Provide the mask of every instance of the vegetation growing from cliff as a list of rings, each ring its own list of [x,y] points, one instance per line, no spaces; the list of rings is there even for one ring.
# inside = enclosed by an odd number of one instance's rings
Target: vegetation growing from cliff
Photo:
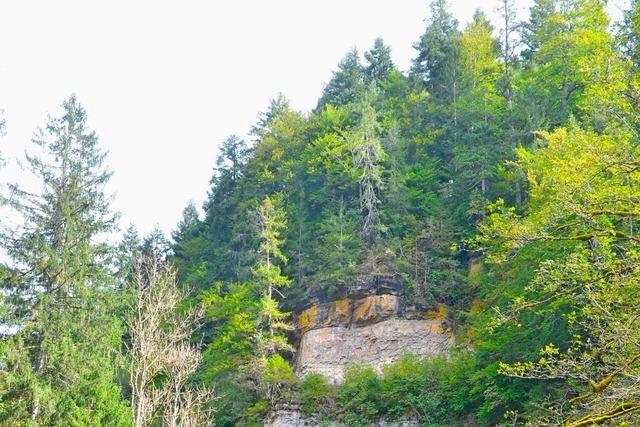
[[[101,238],[117,228],[103,187],[110,177],[95,134],[85,127],[86,113],[73,96],[63,104],[63,115],[50,121],[34,141],[44,155],[26,157],[41,186],[32,192],[15,187],[0,199],[25,219],[19,228],[2,228],[0,243],[9,260],[0,266],[2,335],[0,346],[0,422],[9,425],[152,425],[166,418],[168,395],[196,400],[200,416],[185,412],[175,423],[190,426],[213,408],[217,425],[256,425],[277,400],[297,400],[304,411],[359,427],[379,418],[417,417],[423,425],[498,424],[590,425],[640,422],[640,272],[638,237],[639,176],[638,2],[632,1],[623,21],[612,28],[602,0],[534,0],[528,20],[518,23],[511,0],[500,1],[501,28],[495,28],[481,10],[462,29],[443,0],[433,1],[409,72],[398,71],[382,38],[362,55],[354,49],[346,53],[311,112],[295,111],[283,96],[276,96],[252,129],[249,142],[232,135],[221,144],[202,218],[194,204],[187,206],[170,243],[158,230],[141,240],[132,227],[117,246]],[[317,374],[298,380],[291,369],[294,347],[289,313],[320,301],[375,291],[382,277],[399,283],[408,300],[424,308],[444,303],[460,346],[449,357],[423,360],[408,357],[386,367],[380,376],[363,367],[352,367],[341,386],[330,385]],[[171,394],[164,387],[177,373],[168,362],[148,380],[131,387],[136,355],[127,350],[137,341],[131,322],[146,312],[133,309],[142,296],[151,295],[152,281],[134,268],[139,259],[153,259],[160,271],[176,271],[179,288],[169,273],[173,300],[155,301],[168,320],[204,312],[203,325],[176,343],[192,361]],[[141,406],[139,389],[151,392],[160,411],[133,416]],[[161,337],[172,331],[169,322],[158,320],[148,334]],[[153,354],[166,354],[157,339]]]
[[[421,425],[451,425],[460,424],[472,407],[471,391],[474,384],[474,359],[470,354],[456,353],[450,357],[435,357],[423,360],[409,355],[386,366],[381,375],[377,375],[371,368],[354,366],[347,369],[343,383],[337,386],[330,385],[322,375],[310,374],[295,388],[293,399],[299,399],[304,413],[329,420],[338,420],[352,426],[366,426],[381,418],[392,420],[412,418],[420,421]]]

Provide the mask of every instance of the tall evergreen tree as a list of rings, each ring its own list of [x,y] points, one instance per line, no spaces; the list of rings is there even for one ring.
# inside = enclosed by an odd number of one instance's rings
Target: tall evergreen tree
[[[182,210],[182,217],[176,228],[172,233],[172,238],[175,243],[181,242],[193,238],[197,232],[200,224],[200,221],[198,209],[193,201],[190,201],[186,207]]]
[[[295,349],[287,341],[286,332],[292,330],[293,326],[286,321],[288,314],[280,311],[277,295],[282,296],[280,289],[290,286],[292,281],[282,274],[279,263],[287,263],[287,258],[282,251],[281,247],[283,243],[282,235],[286,228],[286,212],[281,208],[282,196],[273,197],[267,196],[257,210],[256,215],[260,243],[259,250],[259,260],[253,271],[258,292],[261,294],[260,307],[259,330],[257,344],[257,352],[259,365],[262,370],[261,378],[265,385],[265,392],[270,399],[275,399],[280,383],[293,380],[292,370],[282,357],[280,352],[291,352]]]
[[[14,332],[2,340],[2,367],[0,382],[3,398],[0,420],[8,425],[129,425],[131,412],[121,398],[116,376],[123,329],[121,319],[114,317],[119,300],[109,267],[113,248],[100,241],[102,235],[113,231],[115,218],[110,212],[108,198],[103,189],[111,174],[104,166],[105,153],[99,149],[97,135],[86,127],[86,113],[73,95],[63,103],[63,116],[49,120],[33,141],[42,152],[41,156],[27,155],[27,164],[30,171],[39,182],[41,190],[30,192],[13,185],[11,204],[23,218],[22,225],[15,229],[2,231],[2,243],[12,261],[12,276],[2,284],[6,297],[3,324],[12,326]]]
[[[625,54],[632,62],[636,70],[640,65],[640,3],[636,0],[632,0],[628,8],[624,13],[623,22],[620,28],[621,37],[621,46]]]
[[[457,73],[458,69],[457,62],[459,55],[459,38],[458,21],[448,12],[447,0],[433,0],[430,5],[430,14],[425,31],[418,42],[414,46],[418,53],[412,64],[410,74],[414,80],[424,84],[429,92],[437,102],[453,102],[456,98],[458,78]]]
[[[459,117],[458,124],[455,130],[457,136],[453,151],[454,174],[453,178],[456,195],[456,202],[465,207],[468,213],[474,199],[469,200],[469,193],[479,199],[480,216],[475,215],[478,220],[482,215],[484,201],[488,197],[489,187],[497,170],[495,165],[502,159],[507,157],[509,148],[501,136],[501,127],[503,123],[504,102],[498,86],[500,71],[498,43],[493,37],[492,28],[484,13],[477,11],[461,36],[461,49],[460,65],[461,85],[457,108]]]
[[[345,106],[355,101],[363,84],[363,69],[358,50],[354,48],[347,52],[338,65],[338,70],[334,71],[331,79],[325,88],[316,108],[316,111],[321,111],[325,105],[330,104],[334,106]]]
[[[153,230],[142,239],[140,247],[140,255],[141,255],[147,258],[151,258],[155,259],[157,263],[165,263],[170,256],[172,249],[171,244],[157,224],[156,225]]]
[[[385,44],[382,38],[379,37],[375,39],[373,47],[364,53],[366,64],[363,71],[366,83],[374,82],[378,84],[386,79],[395,68],[395,66],[391,58],[391,48]]]

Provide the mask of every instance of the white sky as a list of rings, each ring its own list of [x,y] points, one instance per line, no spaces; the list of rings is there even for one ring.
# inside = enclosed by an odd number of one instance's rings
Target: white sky
[[[0,153],[9,163],[0,173],[0,183],[20,179],[14,159],[28,148],[35,129],[44,124],[47,113],[57,114],[60,103],[73,92],[88,111],[90,126],[97,131],[103,148],[109,151],[108,164],[115,173],[109,188],[116,193],[114,209],[123,213],[122,228],[133,221],[144,234],[157,223],[166,233],[173,229],[184,207],[191,198],[200,206],[206,195],[218,144],[231,133],[245,134],[278,91],[288,97],[295,109],[311,110],[342,55],[354,45],[362,51],[368,49],[377,35],[393,48],[393,60],[405,71],[415,54],[411,46],[423,31],[428,11],[428,0],[280,0],[174,1],[0,0],[0,105],[7,123],[5,136],[0,138]],[[494,16],[497,1],[452,0],[452,10],[463,24],[478,6]],[[530,0],[515,0],[523,17]]]

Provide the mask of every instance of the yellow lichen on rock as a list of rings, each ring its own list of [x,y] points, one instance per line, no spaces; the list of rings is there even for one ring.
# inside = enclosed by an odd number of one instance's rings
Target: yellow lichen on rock
[[[345,299],[341,299],[333,302],[329,308],[329,312],[325,321],[325,325],[341,324],[348,323],[351,317],[351,305],[349,300]]]
[[[319,312],[318,307],[314,305],[300,313],[297,318],[298,328],[301,331],[305,331],[317,326],[318,322],[318,316]]]

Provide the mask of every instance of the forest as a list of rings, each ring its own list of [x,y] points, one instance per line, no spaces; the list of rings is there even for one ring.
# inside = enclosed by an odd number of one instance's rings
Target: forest
[[[298,402],[303,411],[346,426],[368,426],[381,417],[392,420],[410,413],[423,426],[565,425],[640,425],[640,217],[640,2],[632,0],[620,21],[612,22],[604,0],[534,0],[526,21],[517,16],[514,0],[499,0],[499,27],[481,9],[462,27],[442,0],[432,0],[410,69],[402,73],[391,59],[391,48],[379,37],[364,53],[352,48],[339,62],[312,111],[297,111],[278,93],[252,127],[249,139],[233,135],[221,143],[203,208],[189,203],[170,237],[158,230],[141,237],[133,225],[122,232],[105,186],[111,176],[107,155],[87,123],[87,113],[74,94],[62,103],[62,114],[48,119],[34,134],[32,149],[24,158],[25,171],[39,183],[34,190],[4,182],[0,202],[22,220],[0,225],[0,425],[15,426],[258,426],[278,401]],[[455,333],[455,345],[448,356],[422,359],[408,355],[377,373],[368,367],[352,366],[339,386],[314,373],[300,379],[295,372],[294,314],[315,301],[328,301],[350,295],[357,285],[392,276],[402,284],[402,294],[421,307],[446,306],[446,322]]]

